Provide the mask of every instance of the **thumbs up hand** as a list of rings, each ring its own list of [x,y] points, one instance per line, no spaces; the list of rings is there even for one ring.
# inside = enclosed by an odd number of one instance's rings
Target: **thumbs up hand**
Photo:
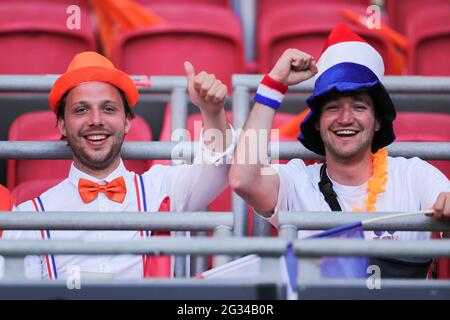
[[[188,91],[193,103],[203,111],[210,113],[217,113],[223,109],[227,95],[227,86],[225,85],[212,74],[209,74],[203,71],[196,75],[193,65],[188,60],[184,64],[188,85]]]

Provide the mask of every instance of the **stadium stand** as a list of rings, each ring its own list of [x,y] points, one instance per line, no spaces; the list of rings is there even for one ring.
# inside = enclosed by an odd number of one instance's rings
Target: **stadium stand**
[[[131,74],[172,75],[184,75],[183,61],[190,60],[198,71],[204,69],[227,82],[231,94],[231,75],[245,71],[241,25],[236,15],[230,10],[232,0],[135,0],[167,20],[167,24],[136,30],[123,35],[116,44],[114,55],[115,65]],[[33,74],[62,73],[75,53],[87,50],[96,50],[94,26],[91,22],[88,0],[0,0],[0,44],[4,49],[0,54],[0,74]],[[261,72],[268,72],[278,56],[288,47],[297,47],[319,58],[323,42],[330,30],[337,22],[346,21],[338,12],[345,7],[362,14],[370,0],[323,0],[318,7],[310,0],[257,0],[258,46]],[[450,0],[385,0],[389,22],[408,37],[410,44],[408,73],[430,76],[450,76],[450,69],[447,54],[450,50],[450,28],[447,20],[450,15]],[[260,288],[253,293],[253,286],[245,283],[227,289],[226,283],[213,286],[181,285],[150,283],[145,285],[115,287],[111,284],[100,284],[96,292],[85,290],[82,294],[89,298],[122,297],[150,298],[154,299],[180,297],[185,298],[199,297],[205,299],[249,297],[253,299],[264,298],[286,298],[281,289],[271,287],[272,294],[268,295],[268,285],[264,283],[266,294]],[[57,160],[10,159],[7,166],[7,186],[11,189],[17,204],[37,196],[66,177],[70,160]],[[450,109],[446,110],[449,114],[424,112],[399,112],[394,124],[398,142],[416,141],[421,142],[450,142]],[[8,133],[10,141],[58,141],[60,137],[53,113],[46,111],[25,114],[15,120]],[[22,298],[26,296],[49,298],[74,297],[69,290],[46,284],[31,284],[24,293],[23,286],[15,287],[0,281],[0,296]],[[448,297],[449,288],[428,283],[429,287],[424,288],[405,282],[398,292],[388,286],[389,291],[371,290],[370,294],[374,293],[385,299],[410,297],[419,298]],[[372,298],[364,284],[359,294],[350,286],[320,285],[304,296],[319,299],[327,298],[323,292],[342,299]],[[354,26],[357,31],[382,53],[388,72],[391,68],[389,60],[390,43],[378,33]],[[152,141],[152,132],[145,120],[137,116],[125,140]],[[65,9],[70,3],[82,6],[81,30],[67,30],[66,25],[67,14]],[[208,211],[232,211],[230,190],[229,188],[208,206]],[[125,165],[131,170],[142,173],[154,163],[170,164],[170,160],[149,161],[145,160],[126,160]],[[169,271],[168,260],[156,257],[153,263],[162,265],[147,275],[152,277],[167,276]],[[166,107],[160,137],[161,141],[170,141],[170,105]],[[438,259],[438,279],[450,279],[450,259]],[[200,114],[191,114],[187,120],[187,129],[195,140],[199,139],[193,123],[201,119]],[[278,112],[272,128],[278,128],[292,119],[296,115]],[[450,161],[430,161],[450,178]],[[253,232],[253,212],[249,207],[247,235],[262,236]],[[227,111],[228,120],[233,121],[232,113]],[[277,235],[277,230],[272,229],[272,235]]]
[[[273,0],[257,0],[257,14],[259,19],[263,16],[281,8],[285,7],[287,8],[298,5],[309,5],[315,1],[308,0],[285,0],[281,1]],[[319,3],[324,6],[333,5],[362,5],[367,6],[370,4],[370,0],[323,0]]]
[[[357,33],[358,33],[380,52],[385,62],[385,67],[388,74],[394,69],[390,57],[391,44],[379,32],[358,26],[351,25],[344,17],[341,13],[341,9],[346,9],[358,14],[366,14],[366,7],[360,6],[330,4],[326,6],[318,4],[310,4],[308,5],[299,5],[285,6],[267,13],[265,16],[261,17],[260,23],[258,27],[258,47],[260,67],[262,73],[268,72],[281,54],[288,48],[298,48],[307,52],[318,59],[322,50],[323,44],[332,28],[339,22],[343,22],[352,26]]]
[[[136,0],[137,3],[144,4],[144,5],[149,4],[162,4],[160,3],[166,4],[173,5],[175,6],[181,4],[185,5],[186,4],[195,5],[197,4],[208,5],[229,6],[229,1],[227,0]]]
[[[423,112],[398,112],[396,120],[394,122],[394,129],[397,137],[395,142],[441,142],[450,141],[450,114],[446,114]],[[429,162],[438,168],[450,179],[450,161],[431,161]]]
[[[72,57],[78,52],[96,49],[94,30],[89,17],[88,10],[80,10],[80,29],[68,29],[67,24],[67,2],[62,2],[46,0],[37,2],[19,1],[1,1],[0,6],[0,47],[9,49],[0,51],[0,73],[5,74],[55,74],[64,72]]]
[[[412,75],[441,76],[450,76],[450,64],[447,53],[450,52],[450,26],[448,17],[450,16],[450,1],[447,6],[432,6],[420,11],[411,12],[405,28],[405,32],[410,42],[410,50],[408,68],[408,73]]]
[[[170,75],[184,75],[183,61],[189,60],[199,70],[207,70],[215,75],[230,87],[232,73],[242,73],[244,69],[244,64],[242,32],[239,20],[231,10],[216,6],[194,5],[180,5],[176,6],[164,5],[151,5],[147,7],[155,14],[166,20],[167,24],[152,26],[129,32],[119,38],[115,47],[113,60],[116,66],[131,74]]]
[[[411,17],[415,15],[418,12],[426,11],[430,9],[441,9],[446,6],[450,5],[450,2],[446,0],[385,0],[385,8],[392,26],[400,32],[405,33],[407,24]]]
[[[16,186],[25,182],[33,180],[38,184],[42,182],[42,186],[38,188],[41,192],[47,189],[48,183],[43,180],[54,179],[61,179],[67,177],[71,161],[67,160],[30,160],[8,160],[7,169],[7,187],[12,190]],[[22,115],[15,120],[11,126],[9,132],[9,141],[59,141],[61,136],[56,126],[55,114],[50,111],[39,111],[37,112],[30,112]],[[127,141],[152,141],[152,133],[150,128],[146,122],[140,116],[136,116],[132,123],[131,129],[124,139]],[[150,160],[128,160],[124,162],[128,169],[140,173],[144,172],[152,165]]]

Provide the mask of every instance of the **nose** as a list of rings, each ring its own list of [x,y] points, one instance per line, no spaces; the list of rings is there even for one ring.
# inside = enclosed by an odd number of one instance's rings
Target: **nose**
[[[349,106],[348,107],[347,105],[342,108],[341,108],[339,112],[337,121],[342,125],[347,125],[352,124],[354,120],[354,116],[352,110]]]
[[[90,111],[89,124],[91,126],[103,126],[104,123],[103,120],[102,112],[101,112],[100,108],[92,108],[91,113]]]

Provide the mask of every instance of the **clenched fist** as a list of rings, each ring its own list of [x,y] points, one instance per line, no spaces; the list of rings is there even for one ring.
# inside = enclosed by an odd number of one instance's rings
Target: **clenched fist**
[[[306,80],[310,78],[315,75],[318,71],[314,58],[310,55],[306,53],[296,49],[287,49],[279,59],[269,74],[269,76],[278,81],[286,85],[292,85],[297,84]]]

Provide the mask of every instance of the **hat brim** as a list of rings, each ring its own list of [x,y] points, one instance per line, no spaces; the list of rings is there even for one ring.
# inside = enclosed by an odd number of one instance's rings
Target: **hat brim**
[[[374,135],[372,146],[372,152],[376,152],[379,149],[391,144],[395,139],[395,135],[393,127],[393,122],[396,116],[396,112],[392,101],[388,93],[385,88],[375,75],[366,77],[369,81],[351,82],[333,81],[333,76],[326,71],[317,81],[324,76],[330,76],[332,79],[328,84],[322,86],[318,86],[316,81],[315,92],[306,100],[311,110],[300,126],[301,131],[298,138],[303,145],[308,149],[320,155],[325,156],[325,148],[319,132],[316,127],[316,123],[320,115],[320,109],[319,100],[327,96],[332,93],[338,92],[343,93],[354,92],[362,90],[367,90],[373,101],[375,110],[380,122],[380,129]],[[346,77],[345,73],[337,75],[339,78]],[[364,79],[364,76],[363,76],[356,80]],[[346,78],[353,79],[351,76]]]
[[[62,97],[70,90],[79,84],[86,82],[90,82],[94,81],[99,82],[105,82],[113,85],[123,91],[131,108],[133,108],[137,102],[139,93],[133,80],[125,73],[117,69],[94,66],[95,67],[87,67],[74,70],[64,74],[56,80],[51,90],[49,97],[49,103],[52,111],[57,113],[58,104]]]

